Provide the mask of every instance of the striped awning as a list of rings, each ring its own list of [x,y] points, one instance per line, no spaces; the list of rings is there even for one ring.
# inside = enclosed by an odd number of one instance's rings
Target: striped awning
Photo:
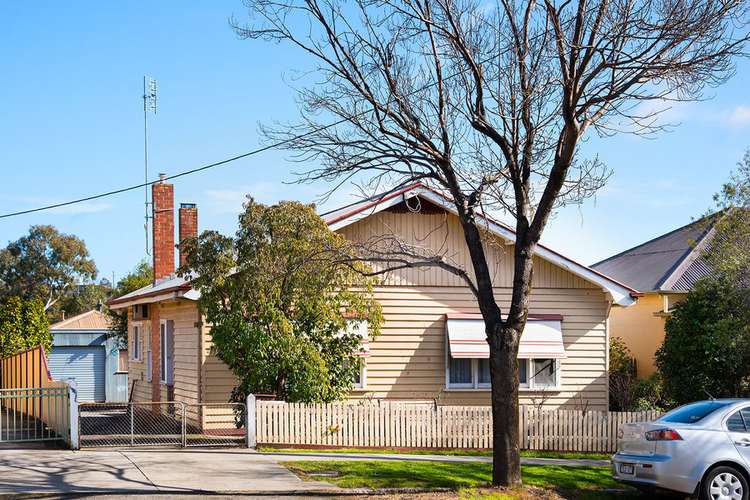
[[[551,359],[566,358],[562,336],[561,319],[547,317],[535,318],[530,316],[520,339],[518,359],[525,359],[538,358]],[[446,320],[450,353],[452,358],[489,358],[489,346],[487,342],[483,320],[463,315],[448,315]]]

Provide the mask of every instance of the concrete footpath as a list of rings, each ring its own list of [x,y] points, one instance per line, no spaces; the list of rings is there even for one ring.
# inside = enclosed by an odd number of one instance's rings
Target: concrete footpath
[[[110,492],[133,493],[155,493],[159,492],[184,493],[219,492],[223,493],[246,492],[270,494],[279,493],[294,495],[335,489],[331,484],[320,482],[303,482],[281,465],[276,457],[266,457],[251,450],[233,449],[199,449],[195,450],[133,449],[72,451],[56,449],[7,449],[0,449],[0,494],[106,493]]]
[[[104,494],[108,493],[137,494],[169,493],[174,494],[216,493],[224,494],[241,493],[276,496],[301,496],[334,495],[345,492],[326,482],[303,482],[278,462],[293,460],[399,460],[445,462],[491,462],[491,457],[397,454],[340,453],[301,452],[297,453],[273,452],[260,453],[244,449],[184,449],[144,448],[104,449],[77,451],[39,447],[32,449],[0,448],[0,495],[15,494]],[[525,458],[521,462],[529,464],[580,466],[608,465],[609,461],[593,460],[569,460]]]

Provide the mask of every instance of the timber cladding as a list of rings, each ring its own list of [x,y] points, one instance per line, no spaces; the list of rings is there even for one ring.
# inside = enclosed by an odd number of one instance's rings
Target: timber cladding
[[[384,321],[381,335],[370,344],[363,387],[352,392],[351,398],[355,400],[370,398],[398,401],[430,401],[442,405],[490,405],[489,389],[446,389],[447,344],[445,314],[461,312],[477,312],[476,300],[462,280],[454,275],[436,268],[401,270],[389,273],[375,290],[375,296],[383,307]],[[562,315],[562,335],[567,357],[561,360],[559,388],[542,391],[520,390],[521,403],[547,408],[606,410],[608,405],[607,375],[608,315],[610,303],[602,289],[565,269],[542,259],[535,257],[534,286],[531,297],[530,314]],[[209,325],[202,321],[197,302],[181,299],[154,304],[160,319],[174,321],[174,398],[183,402],[226,403],[236,382],[235,377],[213,352]],[[385,234],[393,234],[410,243],[442,255],[466,269],[471,268],[462,232],[455,216],[430,210],[426,213],[382,212],[372,215],[338,231],[352,241],[363,241]],[[491,236],[486,247],[498,301],[503,310],[507,310],[511,295],[513,259],[513,246]],[[144,377],[145,363],[131,361],[132,380],[137,380],[133,400],[150,400],[151,393]],[[143,321],[144,359],[150,334],[148,321]]]

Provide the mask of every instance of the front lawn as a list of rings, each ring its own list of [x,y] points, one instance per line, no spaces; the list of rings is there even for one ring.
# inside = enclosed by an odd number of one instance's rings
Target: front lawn
[[[472,462],[451,463],[441,462],[423,462],[399,460],[387,461],[345,461],[302,461],[282,462],[285,466],[303,479],[327,481],[343,488],[414,488],[464,490],[489,487],[491,479],[491,464]],[[601,498],[606,490],[629,490],[612,479],[610,467],[579,467],[544,465],[545,466],[523,465],[522,470],[524,485],[575,494],[571,498],[579,498],[583,495],[592,498]],[[478,493],[476,497],[471,494],[470,498],[492,498],[493,493]]]

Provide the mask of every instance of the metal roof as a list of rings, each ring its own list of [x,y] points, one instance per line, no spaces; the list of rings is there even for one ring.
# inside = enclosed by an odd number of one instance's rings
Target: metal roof
[[[320,215],[332,231],[337,230],[380,211],[415,197],[423,198],[448,211],[455,213],[455,208],[446,196],[420,182],[403,185]],[[536,251],[537,255],[585,279],[602,287],[611,297],[616,304],[627,306],[632,304],[638,293],[637,289],[622,283],[600,271],[588,267],[562,255],[543,245],[539,244]],[[175,277],[173,276],[120,297],[109,301],[108,306],[115,308],[121,308],[135,303],[160,301],[167,293],[172,298],[180,298],[196,300],[200,297],[199,291],[191,288],[190,281],[194,276]],[[482,224],[490,231],[508,241],[515,242],[515,230],[485,214],[476,214]]]
[[[591,267],[643,292],[662,291],[689,291],[697,281],[711,273],[710,267],[700,254],[713,237],[716,217],[712,215],[693,222],[594,264]]]
[[[100,311],[93,309],[91,310],[50,325],[50,330],[54,331],[71,330],[109,330],[111,323],[109,317]]]

